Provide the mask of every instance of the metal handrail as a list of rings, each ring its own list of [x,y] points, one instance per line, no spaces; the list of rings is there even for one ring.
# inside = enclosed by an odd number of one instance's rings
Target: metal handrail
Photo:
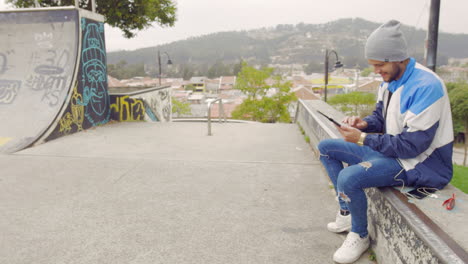
[[[219,122],[220,124],[222,120],[221,115],[224,117],[224,122],[226,122],[226,115],[225,115],[223,106],[221,97],[217,99],[208,103],[208,111],[207,115],[208,117],[208,136],[212,136],[211,129],[211,108],[212,104],[218,101],[219,101]]]

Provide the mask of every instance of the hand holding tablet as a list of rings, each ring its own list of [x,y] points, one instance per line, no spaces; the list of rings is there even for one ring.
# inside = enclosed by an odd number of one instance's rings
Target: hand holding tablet
[[[334,123],[336,126],[341,127],[341,124],[337,122],[337,121],[321,112],[322,111],[317,110],[317,112],[325,117],[330,121]]]

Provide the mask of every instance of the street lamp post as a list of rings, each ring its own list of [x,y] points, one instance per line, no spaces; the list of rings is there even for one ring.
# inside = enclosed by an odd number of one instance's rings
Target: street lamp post
[[[159,73],[159,84],[161,87],[161,77],[162,73],[161,66],[161,59],[160,52],[158,49],[158,57]],[[163,52],[164,55],[165,53],[168,58],[167,65],[171,65],[173,64],[168,53],[167,52]]]
[[[436,71],[437,48],[438,42],[439,21],[440,5],[441,0],[431,0],[430,14],[429,21],[429,25],[427,33],[427,47],[425,56],[426,62],[426,66],[434,72]]]
[[[326,49],[325,60],[325,75],[324,94],[324,101],[327,102],[327,95],[328,77],[329,58],[329,54],[332,53],[334,53],[336,57],[336,60],[334,68],[336,69],[342,67],[343,67],[343,65],[339,60],[337,52],[333,50],[330,50]]]

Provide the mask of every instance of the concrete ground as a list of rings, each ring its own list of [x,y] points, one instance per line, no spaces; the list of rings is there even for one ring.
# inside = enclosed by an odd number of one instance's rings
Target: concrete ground
[[[16,264],[85,263],[129,263],[133,264],[148,263],[333,263],[332,254],[343,242],[345,235],[329,233],[325,225],[334,218],[337,206],[327,178],[323,173],[321,166],[295,124],[213,124],[213,136],[207,136],[207,123],[116,123],[71,135],[10,155],[0,155],[0,263]],[[357,263],[372,263],[365,254]]]

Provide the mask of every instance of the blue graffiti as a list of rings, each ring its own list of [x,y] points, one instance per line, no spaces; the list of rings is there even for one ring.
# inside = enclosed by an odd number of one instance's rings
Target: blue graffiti
[[[82,18],[82,29],[84,33],[82,55],[82,74],[81,79],[83,87],[83,101],[79,103],[88,107],[86,107],[85,115],[88,121],[94,126],[106,123],[110,120],[110,102],[107,90],[107,79],[106,56],[105,46],[103,37],[104,33],[104,28],[103,23],[88,23],[86,19]]]
[[[145,102],[147,101],[144,101],[145,109],[147,115],[151,120],[155,122],[159,121],[154,112],[153,113],[153,109]]]

